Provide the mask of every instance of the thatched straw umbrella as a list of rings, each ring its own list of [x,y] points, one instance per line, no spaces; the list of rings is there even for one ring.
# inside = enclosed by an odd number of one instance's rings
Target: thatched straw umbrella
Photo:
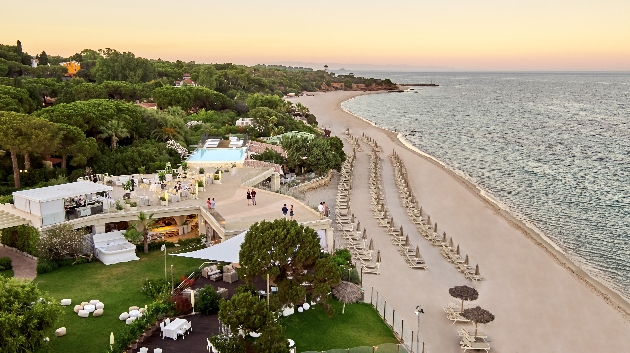
[[[437,232],[437,222],[435,222],[434,228],[434,232],[438,233]]]
[[[360,221],[358,221],[357,224],[357,228],[355,229],[360,230],[361,226],[360,228]]]
[[[362,238],[363,240],[367,240],[367,236],[366,229],[365,227],[363,230]]]
[[[464,301],[472,301],[478,299],[479,293],[475,288],[464,285],[462,286],[456,286],[449,289],[449,294],[453,297],[462,300],[461,312],[463,312]]]
[[[368,250],[373,251],[374,249],[373,240],[371,237],[370,240]]]
[[[459,255],[460,255],[460,248],[459,244],[457,245],[456,254]]]
[[[464,264],[467,265],[469,264],[469,259],[468,255],[466,255]]]
[[[475,276],[479,276],[480,275],[479,266],[477,263],[475,271]]]
[[[401,225],[399,229],[400,236],[402,236],[404,234],[403,231],[403,226]]]
[[[405,239],[405,241],[404,246],[406,247],[410,247],[410,242],[408,234]]]
[[[344,304],[342,311],[343,315],[345,311],[345,305],[348,303],[354,303],[360,300],[362,295],[360,287],[353,283],[345,281],[341,281],[340,284],[335,287],[332,292],[335,297]]]
[[[381,261],[381,257],[380,250],[378,250],[377,253],[376,263],[379,263],[380,265]]]
[[[415,257],[416,259],[420,258],[420,255],[419,246],[416,246]]]
[[[477,307],[464,310],[463,309],[462,316],[465,318],[475,323],[475,337],[477,336],[478,328],[478,323],[486,324],[493,321],[495,318],[493,314],[486,310],[478,306]]]

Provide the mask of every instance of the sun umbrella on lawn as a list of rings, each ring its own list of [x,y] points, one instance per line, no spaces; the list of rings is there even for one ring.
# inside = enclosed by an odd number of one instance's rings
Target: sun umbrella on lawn
[[[464,285],[460,286],[456,286],[449,289],[449,294],[453,297],[461,300],[462,302],[461,311],[463,312],[464,301],[473,301],[478,299],[479,293],[475,288]]]
[[[478,323],[486,324],[493,321],[495,318],[493,314],[486,310],[478,306],[476,307],[463,310],[462,315],[465,318],[475,323],[475,337],[477,336],[478,328]]]
[[[340,301],[344,304],[342,311],[342,315],[345,311],[345,305],[348,303],[353,303],[358,302],[361,298],[361,291],[360,287],[353,283],[345,281],[341,281],[332,291],[334,296]]]

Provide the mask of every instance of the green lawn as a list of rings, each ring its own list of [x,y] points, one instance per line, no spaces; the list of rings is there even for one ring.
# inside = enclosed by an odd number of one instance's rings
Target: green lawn
[[[0,271],[0,276],[6,277],[7,278],[14,277],[14,271],[11,269],[7,270]]]
[[[343,349],[361,346],[374,346],[385,343],[398,343],[390,328],[385,324],[377,312],[370,304],[358,303],[346,305],[345,313],[342,314],[342,304],[334,299],[331,304],[334,309],[334,315],[330,318],[320,305],[316,305],[311,309],[302,313],[296,312],[287,318],[283,318],[281,323],[285,328],[285,336],[296,341],[297,352],[310,351],[323,351],[333,349]]]
[[[117,319],[121,312],[128,311],[129,306],[143,306],[150,303],[150,299],[141,292],[142,283],[147,278],[158,278],[164,276],[164,262],[162,252],[154,251],[148,254],[138,254],[141,260],[107,266],[100,262],[79,265],[60,268],[50,273],[38,275],[34,281],[43,290],[48,292],[55,298],[59,300],[66,298],[72,299],[72,305],[63,308],[65,314],[61,317],[58,327],[66,326],[68,335],[57,339],[51,332],[49,347],[51,352],[67,353],[80,352],[104,352],[109,346],[109,337],[111,332],[117,333],[125,324]],[[105,305],[103,316],[99,317],[80,318],[73,311],[74,305],[93,299],[101,300]],[[170,264],[174,265],[173,270],[177,280],[191,268],[198,266],[204,261],[175,256],[167,256],[168,274],[170,279]]]

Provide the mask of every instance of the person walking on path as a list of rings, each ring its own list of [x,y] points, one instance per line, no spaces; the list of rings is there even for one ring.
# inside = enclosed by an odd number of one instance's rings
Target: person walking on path
[[[210,202],[211,213],[213,214],[214,212],[214,208],[215,210],[216,204],[214,198],[212,198],[212,200]]]
[[[292,204],[290,207],[289,216],[290,214],[290,220],[293,220],[294,218],[293,219],[294,215],[294,209]]]
[[[328,217],[329,215],[329,209],[325,202],[323,202],[323,205],[324,217]]]
[[[318,210],[320,215],[320,219],[323,219],[324,209],[323,202],[320,202],[319,206],[318,204]]]
[[[285,218],[286,218],[288,210],[286,206],[286,204],[284,204],[284,206],[282,208],[282,212]]]
[[[251,193],[249,189],[247,189],[247,196],[246,196],[247,198],[248,206],[250,206],[250,203],[252,199]]]
[[[212,211],[211,200],[211,198],[208,198],[207,201],[207,206],[209,211]]]
[[[256,205],[256,192],[253,188],[251,191],[252,204],[255,205]]]

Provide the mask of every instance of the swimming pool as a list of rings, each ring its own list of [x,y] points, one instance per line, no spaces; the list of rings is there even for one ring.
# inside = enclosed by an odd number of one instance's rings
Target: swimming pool
[[[244,148],[201,148],[194,151],[187,160],[187,162],[200,163],[223,163],[230,162],[243,163],[246,156],[247,148],[243,147]]]

